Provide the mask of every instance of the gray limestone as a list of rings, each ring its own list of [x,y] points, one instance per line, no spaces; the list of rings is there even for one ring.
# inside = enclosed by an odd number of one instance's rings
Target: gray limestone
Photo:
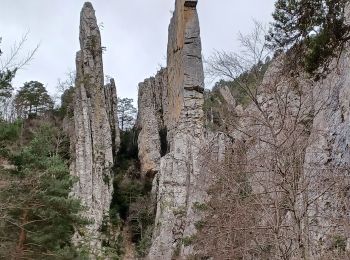
[[[143,177],[147,175],[148,176],[153,177],[159,170],[161,154],[161,142],[160,131],[166,131],[166,125],[164,121],[164,114],[166,114],[167,108],[167,99],[166,95],[167,91],[167,69],[161,69],[155,76],[150,78],[139,84],[138,99],[138,112],[137,127],[139,128],[140,132],[138,140],[139,153],[139,157],[141,165],[141,172]]]
[[[92,223],[82,230],[77,230],[74,239],[75,243],[81,243],[88,247],[92,254],[99,254],[98,250],[100,249],[101,245],[99,229],[104,219],[104,215],[108,213],[112,197],[113,187],[112,183],[113,149],[116,153],[119,146],[119,131],[116,110],[116,88],[113,80],[105,89],[104,84],[101,38],[94,10],[91,3],[87,2],[82,8],[80,22],[80,44],[81,50],[77,52],[76,59],[76,69],[77,73],[75,86],[74,109],[74,133],[71,133],[71,142],[73,154],[73,158],[70,167],[71,174],[77,178],[72,191],[72,195],[80,199],[85,209],[83,216],[92,221]],[[114,140],[112,140],[112,130],[114,133]]]
[[[206,197],[204,178],[201,177],[200,154],[200,148],[204,139],[203,112],[203,107],[204,78],[199,23],[196,9],[197,1],[191,1],[177,0],[174,14],[169,27],[169,36],[167,56],[167,69],[161,71],[154,77],[146,80],[139,85],[139,102],[138,127],[141,131],[138,138],[139,150],[139,157],[143,174],[151,173],[155,174],[153,185],[153,191],[156,198],[157,210],[153,238],[153,242],[149,255],[149,259],[169,259],[177,254],[184,257],[190,255],[193,251],[193,247],[183,247],[182,240],[193,235],[195,231],[194,224],[199,219],[193,208],[193,203],[202,202]],[[161,157],[161,141],[167,144],[166,156]],[[160,130],[167,131],[166,140],[162,140],[159,134]]]

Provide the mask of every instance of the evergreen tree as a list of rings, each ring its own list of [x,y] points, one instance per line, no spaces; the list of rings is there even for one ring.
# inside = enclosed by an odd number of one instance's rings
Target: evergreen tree
[[[275,12],[273,13],[274,23],[273,23],[269,33],[269,39],[274,47],[281,48],[288,48],[304,39],[322,23],[322,0],[278,0],[275,4]]]
[[[135,122],[137,110],[136,109],[133,105],[133,99],[127,98],[118,98],[118,115],[120,127],[122,131],[132,128]]]
[[[0,200],[3,207],[0,217],[0,258],[7,259],[75,259],[77,252],[71,243],[71,239],[75,229],[87,223],[79,215],[82,208],[79,201],[69,196],[74,181],[69,173],[67,162],[62,159],[63,148],[59,146],[56,137],[60,130],[50,125],[43,125],[39,129],[30,143],[18,152],[8,156],[16,168],[7,174],[6,182],[1,175],[1,183],[8,183],[0,190]]]
[[[49,95],[46,89],[42,83],[35,81],[32,81],[25,83],[23,87],[19,90],[15,97],[15,102],[17,110],[20,115],[25,116],[32,114],[36,115],[41,114],[48,110],[53,108],[54,103],[52,99]]]
[[[340,47],[349,39],[349,34],[350,28],[345,22],[344,11],[347,1],[345,0],[278,0],[275,5],[275,10],[273,14],[274,21],[271,27],[267,38],[272,48],[279,50],[286,50],[298,44],[303,44],[303,51],[298,52],[299,57],[308,72],[313,72],[321,65],[326,64],[329,59],[335,52]]]

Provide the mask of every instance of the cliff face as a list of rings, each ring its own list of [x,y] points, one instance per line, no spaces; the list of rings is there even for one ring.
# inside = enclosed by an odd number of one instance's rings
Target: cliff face
[[[231,256],[250,259],[280,259],[284,256],[289,259],[347,259],[350,242],[349,223],[349,191],[350,177],[348,172],[349,166],[349,119],[350,78],[348,72],[350,68],[349,42],[344,48],[331,63],[329,69],[319,80],[314,80],[300,68],[290,69],[289,62],[292,56],[282,55],[274,60],[265,74],[262,84],[258,85],[256,98],[244,111],[241,106],[234,108],[233,119],[228,113],[225,119],[229,122],[234,122],[233,127],[228,127],[228,134],[234,139],[232,151],[239,154],[234,158],[227,158],[224,164],[216,163],[214,173],[216,185],[209,205],[216,210],[211,212],[199,237],[202,255],[220,259]]]
[[[350,45],[347,44],[337,60],[333,61],[331,73],[326,78],[319,82],[315,83],[317,87],[313,94],[314,97],[318,97],[322,102],[323,106],[314,118],[309,141],[309,145],[306,151],[304,167],[306,176],[313,185],[310,185],[308,195],[313,198],[318,198],[309,210],[309,218],[317,220],[318,224],[317,228],[310,228],[310,235],[313,241],[320,242],[311,244],[309,248],[314,249],[321,245],[326,250],[332,247],[332,240],[337,236],[343,240],[347,250],[350,250],[349,215],[350,209],[349,198],[350,176],[348,171],[350,163],[350,107],[349,103],[350,97],[350,57],[349,53]]]
[[[349,163],[349,126],[350,114],[348,101],[350,97],[350,78],[348,74],[350,63],[347,44],[338,59],[334,59],[330,71],[317,82],[301,71],[290,71],[288,56],[281,56],[274,60],[265,74],[263,81],[257,88],[256,100],[245,108],[238,105],[227,86],[217,90],[227,105],[225,123],[234,123],[226,128],[228,134],[212,133],[203,127],[203,72],[199,26],[196,8],[197,1],[176,1],[176,7],[169,28],[167,70],[139,85],[139,126],[142,130],[139,136],[139,158],[144,172],[152,171],[155,175],[153,186],[157,204],[154,234],[149,259],[170,259],[174,257],[184,258],[198,253],[220,259],[233,250],[235,255],[255,259],[266,257],[277,260],[280,255],[288,255],[291,259],[327,257],[327,252],[333,251],[335,242],[350,247],[348,218],[349,206],[349,178],[347,171]],[[192,247],[197,231],[196,226],[204,217],[215,218],[210,224],[232,231],[222,236],[227,240],[214,241],[221,230],[210,229],[198,235],[205,248]],[[242,196],[242,184],[253,203],[235,208],[241,201],[233,203],[231,212],[225,211],[227,201],[236,201],[237,197]],[[210,184],[217,183],[220,178],[226,180],[227,190],[210,198],[207,193]],[[198,206],[213,202],[213,197],[221,208],[208,217],[198,212]],[[162,156],[160,129],[167,128],[166,141],[167,145],[166,154]],[[223,222],[228,215],[231,219],[227,224]],[[205,244],[208,237],[212,237],[209,244]],[[248,245],[254,252],[244,249]],[[268,252],[264,249],[264,245],[269,245]],[[210,248],[208,254],[203,253],[206,249]]]
[[[105,89],[102,59],[102,50],[100,32],[97,23],[94,10],[90,2],[84,4],[81,12],[80,29],[80,45],[81,49],[76,56],[76,82],[74,102],[74,134],[71,139],[73,154],[73,160],[70,167],[72,175],[77,177],[77,181],[74,186],[72,191],[73,195],[80,199],[86,208],[83,216],[94,222],[84,230],[77,230],[75,239],[78,243],[84,241],[90,247],[92,251],[100,248],[99,234],[99,229],[103,221],[104,216],[109,210],[113,189],[112,182],[113,150],[115,154],[119,146],[119,133],[118,122],[116,114],[116,89],[113,80]]]
[[[162,147],[162,139],[167,138],[161,134],[166,135],[166,124],[164,116],[167,114],[167,82],[168,78],[167,69],[162,69],[157,73],[155,77],[152,77],[139,84],[138,103],[138,120],[137,124],[140,129],[140,132],[138,140],[139,152],[139,157],[143,176],[148,176],[153,177],[159,170],[161,154],[166,150],[166,147]],[[163,141],[163,146],[166,146],[166,140]]]
[[[194,203],[200,203],[207,197],[204,190],[205,178],[201,178],[200,161],[200,147],[204,139],[203,116],[203,105],[204,77],[201,50],[201,45],[199,23],[196,9],[197,1],[176,0],[174,14],[169,27],[169,35],[167,59],[167,69],[159,72],[155,78],[148,79],[139,85],[139,126],[141,130],[139,137],[139,155],[142,171],[156,173],[154,180],[153,189],[156,198],[157,210],[152,246],[149,255],[149,259],[171,259],[171,257],[189,255],[192,251],[191,246],[184,246],[182,242],[185,239],[190,239],[195,232],[194,225],[198,218],[193,209]],[[162,129],[164,134],[159,134]]]
[[[191,132],[199,134],[202,130],[203,126],[203,111],[202,107],[203,103],[204,79],[203,64],[202,65],[200,30],[198,15],[196,9],[197,1],[176,1],[174,14],[171,20],[169,28],[169,32],[167,56],[168,78],[168,112],[165,119],[168,123],[168,131],[171,139],[174,134],[182,128],[184,128],[182,132],[191,129]]]
[[[256,99],[244,108],[238,104],[228,86],[215,90],[221,97],[225,108],[220,116],[226,126],[226,134],[212,132],[205,128],[203,107],[204,99],[204,80],[199,23],[196,7],[198,0],[176,0],[174,13],[170,23],[167,56],[167,68],[162,69],[154,76],[139,84],[137,127],[140,131],[138,142],[142,178],[153,178],[153,193],[156,215],[151,248],[148,259],[183,259],[197,254],[222,259],[232,253],[237,257],[253,259],[278,259],[282,255],[290,259],[317,258],[323,252],[334,248],[334,239],[350,251],[349,203],[350,125],[350,67],[349,44],[344,49],[338,59],[333,61],[331,71],[319,81],[314,81],[302,72],[290,71],[288,67],[288,57],[283,55],[273,61],[256,91]],[[117,95],[114,79],[104,86],[103,79],[102,51],[100,34],[92,5],[86,2],[81,13],[80,36],[81,49],[76,57],[77,73],[74,106],[74,130],[71,139],[73,154],[71,173],[78,178],[72,193],[81,200],[86,208],[85,216],[95,221],[84,230],[77,230],[75,242],[85,242],[96,255],[101,246],[100,229],[105,215],[109,209],[113,191],[112,180],[112,170],[120,144],[117,110]],[[225,189],[209,196],[208,189],[223,180]],[[208,216],[199,210],[211,202],[216,212]],[[199,237],[205,248],[194,247],[196,236],[206,234],[206,238]],[[198,223],[208,217],[213,222],[207,221],[203,232],[198,229]],[[222,237],[218,236],[223,228],[226,232]]]
[[[160,170],[158,177],[157,210],[153,242],[149,255],[150,259],[169,259],[177,254],[183,256],[190,254],[191,250],[181,242],[185,239],[190,239],[195,231],[194,225],[197,219],[193,209],[194,202],[201,203],[205,197],[203,193],[200,176],[201,174],[199,162],[200,148],[203,136],[203,96],[204,82],[199,23],[196,8],[197,1],[176,1],[175,11],[169,27],[168,56],[167,60],[168,78],[168,111],[166,118],[168,133],[167,138],[171,151],[161,159]]]

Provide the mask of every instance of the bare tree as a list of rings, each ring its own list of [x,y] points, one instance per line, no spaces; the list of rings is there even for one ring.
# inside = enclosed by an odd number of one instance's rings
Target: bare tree
[[[72,89],[75,85],[76,71],[72,70],[68,70],[65,74],[65,78],[63,79],[59,78],[57,83],[56,92],[53,97],[54,100],[56,105],[57,105],[61,104],[62,100],[61,100],[63,95]]]
[[[30,63],[33,59],[35,54],[38,50],[39,49],[39,45],[38,45],[33,49],[29,51],[28,51],[26,55],[22,55],[22,52],[25,47],[25,45],[28,40],[29,32],[26,32],[19,41],[18,43],[14,43],[14,45],[12,46],[9,54],[1,58],[0,59],[0,66],[1,64],[0,70],[7,70],[5,69],[14,70],[19,70],[23,68]]]
[[[20,39],[21,40],[13,45],[8,55],[4,55],[0,49],[0,118],[7,121],[12,121],[15,119],[13,99],[12,96],[13,88],[11,82],[17,72],[22,69],[31,62],[33,58],[39,47],[39,44],[33,49],[29,51],[25,54],[22,53],[26,43],[28,39],[29,31]],[[1,44],[1,37],[0,42]]]
[[[343,259],[345,254],[339,250],[340,245],[326,246],[318,240],[330,233],[348,229],[348,219],[346,214],[336,215],[326,210],[324,204],[328,197],[335,193],[342,193],[348,185],[346,170],[335,166],[324,168],[321,163],[305,161],[309,154],[314,151],[311,147],[317,140],[310,135],[314,118],[323,110],[328,103],[332,90],[310,80],[303,73],[302,69],[292,70],[287,66],[288,55],[281,55],[273,61],[264,76],[261,72],[261,65],[269,54],[266,46],[263,27],[256,22],[254,32],[246,36],[240,35],[240,41],[244,49],[240,54],[217,52],[208,60],[208,74],[236,81],[241,89],[249,96],[251,103],[245,110],[226,114],[224,130],[227,136],[235,140],[232,145],[227,147],[226,159],[222,162],[212,161],[209,154],[204,156],[203,167],[217,178],[211,189],[211,200],[208,204],[208,217],[202,226],[198,241],[202,250],[217,259],[308,259],[312,256],[322,257],[322,252],[331,252]],[[347,208],[348,204],[345,198],[342,205]],[[237,77],[245,73],[250,77]]]

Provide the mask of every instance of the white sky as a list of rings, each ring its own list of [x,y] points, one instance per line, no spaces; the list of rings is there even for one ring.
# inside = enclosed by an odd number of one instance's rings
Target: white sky
[[[155,74],[161,65],[166,65],[165,58],[166,54],[168,27],[175,0],[91,0],[95,9],[98,23],[103,24],[102,35],[102,43],[107,49],[104,55],[104,73],[116,79],[119,96],[137,99],[137,89],[138,83]],[[24,82],[35,80],[44,83],[51,94],[55,93],[58,79],[64,79],[67,71],[75,69],[75,54],[79,47],[79,16],[84,0],[0,0],[0,35],[3,39],[1,45],[5,56],[10,51],[10,47],[28,31],[30,32],[29,37],[22,55],[40,43],[40,47],[33,61],[23,70],[19,71],[14,81],[15,88],[22,86]],[[275,0],[199,0],[198,8],[201,30],[203,53],[204,57],[208,57],[215,50],[233,51],[238,48],[237,37],[238,32],[249,33],[253,26],[253,18],[266,24],[270,23]]]

